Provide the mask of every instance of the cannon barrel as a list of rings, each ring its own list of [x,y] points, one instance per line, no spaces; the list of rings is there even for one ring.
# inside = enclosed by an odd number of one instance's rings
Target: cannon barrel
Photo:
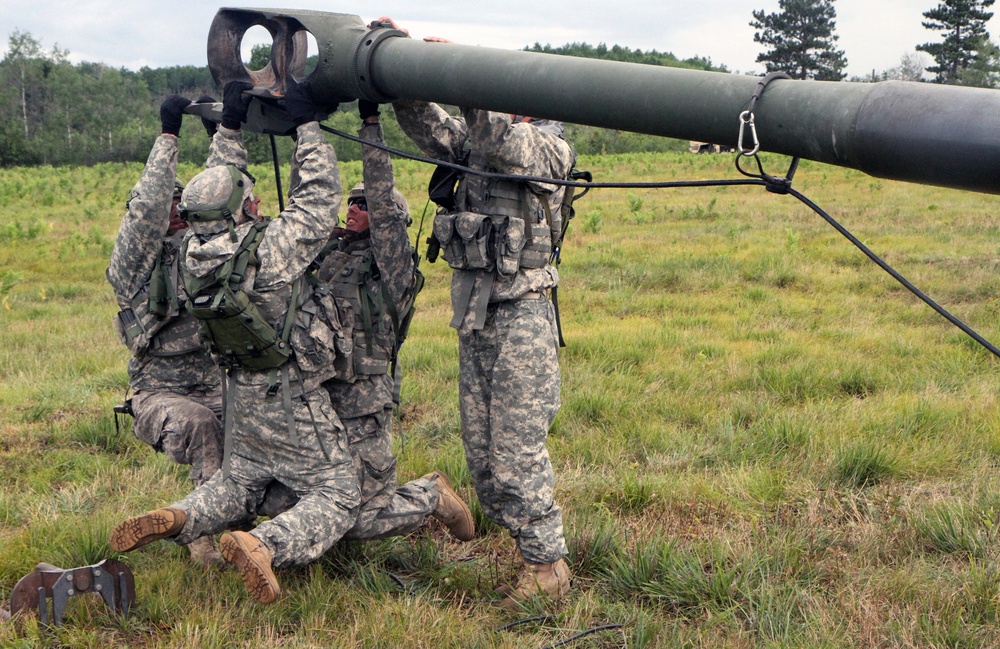
[[[311,11],[222,8],[217,14],[209,35],[208,62],[217,84],[240,78],[254,83],[257,94],[280,96],[288,82],[309,78],[318,98],[331,103],[363,98],[380,102],[413,99],[501,111],[613,129],[736,146],[742,115],[760,81],[759,77],[580,58],[410,39],[395,29],[366,26],[358,16]],[[857,169],[876,177],[1000,194],[1000,91],[909,82],[850,83],[778,79],[770,84],[754,107],[755,125],[761,150]],[[248,71],[239,58],[239,41],[246,29],[262,24],[274,38],[271,62],[263,71]],[[319,48],[319,64],[306,75],[303,30],[312,33]]]

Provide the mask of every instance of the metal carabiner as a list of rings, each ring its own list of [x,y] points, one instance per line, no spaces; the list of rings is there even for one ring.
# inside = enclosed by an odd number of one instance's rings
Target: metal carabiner
[[[739,118],[740,122],[738,141],[739,153],[743,156],[751,156],[756,154],[759,150],[760,146],[755,127],[754,115],[751,111],[747,110],[741,113]],[[749,123],[753,144],[753,149],[744,149],[744,128]]]

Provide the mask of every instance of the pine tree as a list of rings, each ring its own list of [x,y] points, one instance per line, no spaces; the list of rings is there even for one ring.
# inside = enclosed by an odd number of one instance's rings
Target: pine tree
[[[843,51],[836,49],[835,44],[839,37],[834,33],[836,13],[832,0],[779,0],[779,12],[767,14],[762,10],[752,11],[754,20],[748,24],[758,30],[754,35],[754,41],[773,48],[758,55],[756,61],[765,63],[767,72],[786,72],[794,78],[838,81],[844,79],[847,60]]]
[[[923,13],[923,17],[930,19],[921,23],[925,28],[945,32],[944,41],[937,43],[926,43],[916,46],[917,50],[926,52],[933,57],[937,65],[926,67],[927,71],[937,74],[935,81],[939,83],[958,83],[961,78],[961,73],[975,63],[980,56],[979,48],[990,39],[985,27],[986,23],[994,14],[985,10],[994,4],[994,0],[945,0],[936,7]]]

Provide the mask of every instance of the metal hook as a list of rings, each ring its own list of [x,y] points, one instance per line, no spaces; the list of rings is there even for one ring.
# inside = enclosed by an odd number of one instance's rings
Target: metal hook
[[[751,111],[747,110],[741,113],[739,118],[740,124],[738,137],[739,153],[743,156],[751,156],[756,154],[759,150],[760,146],[755,127],[754,115]],[[746,124],[749,124],[753,143],[753,149],[748,149],[744,148],[744,132]]]

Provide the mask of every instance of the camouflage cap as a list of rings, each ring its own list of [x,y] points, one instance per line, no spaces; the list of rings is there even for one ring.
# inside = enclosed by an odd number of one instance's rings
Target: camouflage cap
[[[185,213],[193,213],[220,210],[227,206],[234,191],[233,182],[233,174],[230,170],[230,164],[208,168],[196,175],[183,190],[179,208]],[[189,219],[192,230],[199,234],[213,234],[229,228],[224,220],[205,220]],[[239,205],[252,195],[254,185],[252,179],[240,171],[238,184],[242,183],[242,195]],[[234,214],[238,221],[238,214]]]

